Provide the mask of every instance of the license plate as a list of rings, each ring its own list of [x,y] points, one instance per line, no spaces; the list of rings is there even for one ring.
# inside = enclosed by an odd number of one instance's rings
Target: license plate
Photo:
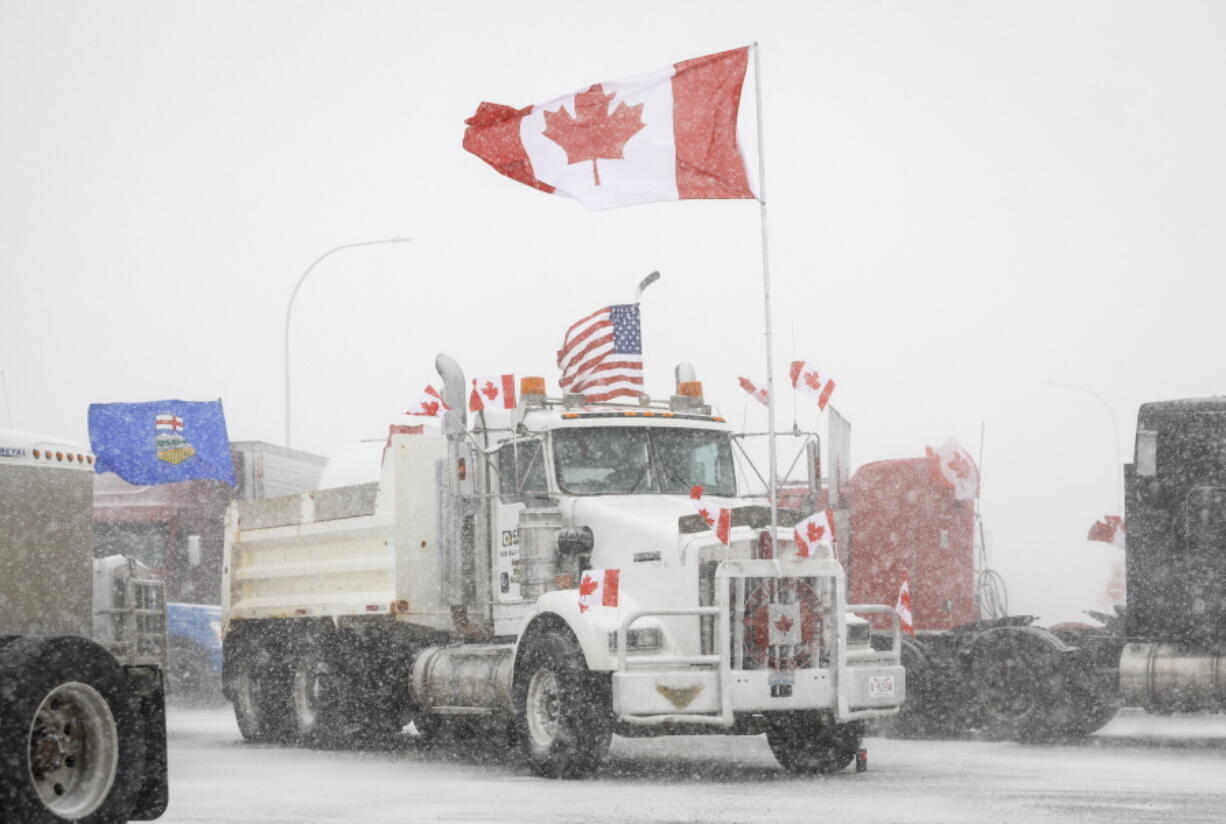
[[[887,698],[895,696],[895,676],[868,676],[869,698]]]

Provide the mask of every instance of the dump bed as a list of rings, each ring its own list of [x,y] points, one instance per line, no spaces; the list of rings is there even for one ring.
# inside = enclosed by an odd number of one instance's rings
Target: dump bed
[[[240,619],[391,615],[399,620],[439,629],[451,627],[451,616],[441,594],[440,577],[444,553],[438,489],[447,452],[446,438],[427,435],[396,435],[384,455],[380,482],[231,504],[227,516],[222,607],[225,624]]]

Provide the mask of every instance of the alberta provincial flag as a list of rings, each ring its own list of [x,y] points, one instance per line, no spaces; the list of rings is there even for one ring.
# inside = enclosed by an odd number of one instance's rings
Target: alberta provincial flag
[[[151,485],[198,479],[213,479],[236,485],[221,401],[199,402],[166,400],[142,403],[90,404],[88,422],[91,447],[96,456],[96,472],[114,472],[130,484]]]

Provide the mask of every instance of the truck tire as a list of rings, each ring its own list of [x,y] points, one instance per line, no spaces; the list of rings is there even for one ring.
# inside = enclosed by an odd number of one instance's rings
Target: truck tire
[[[270,656],[255,639],[248,639],[236,652],[229,668],[232,680],[231,692],[236,720],[240,733],[245,740],[255,743],[273,742],[286,743],[292,738],[289,717],[291,680],[283,664]]]
[[[38,824],[70,820],[86,824],[110,824],[129,821],[143,783],[146,764],[146,741],[138,699],[118,663],[101,647],[82,637],[23,637],[6,644],[0,654],[0,757],[0,820]]]
[[[1068,722],[1072,714],[1070,690],[1060,669],[1057,651],[1033,633],[1009,632],[989,635],[974,649],[971,670],[979,722],[986,737],[995,740],[1013,740],[1028,743],[1046,742],[1068,735]]]
[[[517,733],[521,751],[529,767],[535,774],[545,777],[571,779],[587,777],[599,769],[607,757],[612,735],[611,684],[608,678],[592,674],[587,667],[577,642],[568,635],[555,632],[528,636],[517,675],[515,692]]]
[[[344,743],[346,728],[344,683],[327,654],[322,642],[304,642],[290,664],[290,719],[293,739],[298,743],[311,746],[326,746]]]
[[[826,721],[819,713],[804,712],[783,715],[773,720],[767,732],[768,744],[777,761],[789,772],[802,775],[825,774],[841,771],[853,761],[860,746],[864,731],[863,721],[838,724]]]

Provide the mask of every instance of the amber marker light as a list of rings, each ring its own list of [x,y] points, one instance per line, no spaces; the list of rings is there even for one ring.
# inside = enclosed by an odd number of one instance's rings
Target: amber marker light
[[[702,383],[699,381],[683,381],[678,386],[678,394],[682,396],[693,398],[701,400],[703,396],[702,389]]]
[[[546,394],[545,379],[539,376],[527,376],[521,378],[520,392],[524,395],[542,395]]]

